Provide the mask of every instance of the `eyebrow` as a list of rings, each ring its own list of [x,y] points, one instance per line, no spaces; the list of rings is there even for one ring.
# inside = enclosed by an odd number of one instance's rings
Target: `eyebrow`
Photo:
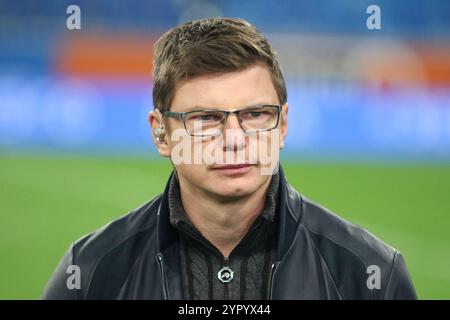
[[[208,110],[227,111],[220,108],[215,108],[210,106],[206,106],[196,105],[189,108],[185,111],[183,112],[199,111],[204,110]],[[278,105],[280,104],[263,102],[264,103],[257,103],[250,105],[244,106],[230,110],[228,111],[238,110],[242,110],[249,109],[257,107],[259,107],[267,105]]]

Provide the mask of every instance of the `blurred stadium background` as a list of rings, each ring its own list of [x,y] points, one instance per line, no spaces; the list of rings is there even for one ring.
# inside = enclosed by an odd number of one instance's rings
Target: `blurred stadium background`
[[[230,0],[106,1],[0,0],[0,299],[37,299],[62,254],[72,241],[132,209],[161,192],[171,168],[167,162],[159,159],[152,144],[146,118],[151,108],[151,75],[152,43],[167,29],[185,21],[210,16],[232,16],[247,19],[266,34],[278,52],[288,85],[290,112],[287,146],[282,155],[289,180],[299,191],[368,230],[403,252],[420,299],[450,299],[450,1],[309,0],[251,1]],[[81,8],[81,30],[68,30],[66,8],[75,3]],[[381,30],[368,30],[366,9],[373,3],[381,8]]]

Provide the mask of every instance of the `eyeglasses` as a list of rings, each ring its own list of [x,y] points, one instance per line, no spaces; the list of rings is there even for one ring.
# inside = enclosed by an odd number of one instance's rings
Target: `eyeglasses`
[[[192,136],[217,136],[222,134],[228,118],[229,114],[235,114],[242,130],[247,133],[269,131],[278,127],[281,110],[281,106],[277,105],[264,105],[257,107],[233,111],[207,110],[198,110],[187,112],[180,112],[162,111],[162,115],[182,120],[187,133]]]

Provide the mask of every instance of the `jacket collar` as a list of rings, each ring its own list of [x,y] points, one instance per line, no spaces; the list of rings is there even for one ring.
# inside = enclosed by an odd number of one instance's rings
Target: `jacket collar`
[[[281,261],[290,247],[294,239],[299,224],[301,219],[302,211],[302,202],[299,195],[288,183],[281,165],[279,167],[279,195],[278,209],[279,221],[277,260]]]

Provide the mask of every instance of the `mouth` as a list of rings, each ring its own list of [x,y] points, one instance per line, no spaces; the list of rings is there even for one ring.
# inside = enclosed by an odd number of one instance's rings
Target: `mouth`
[[[221,170],[234,169],[238,169],[248,167],[255,166],[252,164],[229,164],[231,165],[227,165],[217,166],[213,167],[213,170]]]
[[[246,173],[252,168],[250,167],[256,166],[253,164],[228,164],[230,165],[225,165],[217,166],[213,167],[212,170],[218,172],[223,173],[229,175],[238,175]]]

